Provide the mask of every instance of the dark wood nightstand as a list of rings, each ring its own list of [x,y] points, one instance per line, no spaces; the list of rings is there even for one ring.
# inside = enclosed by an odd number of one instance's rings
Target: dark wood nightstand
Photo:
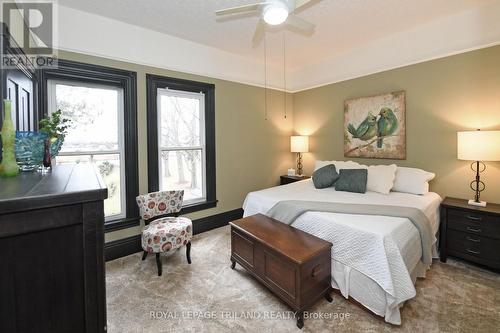
[[[500,270],[500,205],[496,204],[488,203],[486,207],[477,207],[468,205],[467,200],[452,198],[445,198],[441,205],[440,246],[440,258],[442,262],[446,262],[447,255],[460,258],[492,268],[496,270]]]
[[[295,176],[283,175],[281,176],[280,177],[280,185],[283,185],[295,182],[302,180],[308,179],[311,177],[309,176],[303,176],[305,175],[300,176],[294,175]]]

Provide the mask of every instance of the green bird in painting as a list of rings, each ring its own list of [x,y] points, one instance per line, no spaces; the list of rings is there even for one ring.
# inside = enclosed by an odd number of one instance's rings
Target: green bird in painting
[[[398,127],[398,119],[394,113],[391,109],[387,107],[383,107],[379,113],[380,117],[378,120],[378,126],[377,137],[378,135],[377,144],[377,148],[382,148],[383,141],[383,137],[391,135],[395,133]]]
[[[369,113],[363,122],[359,125],[357,129],[351,124],[348,124],[348,130],[350,134],[351,134],[353,138],[357,138],[364,141],[368,141],[369,140],[377,135],[377,118],[370,113]]]

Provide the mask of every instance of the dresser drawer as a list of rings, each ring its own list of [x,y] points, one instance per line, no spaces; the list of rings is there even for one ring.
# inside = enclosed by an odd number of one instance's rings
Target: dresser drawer
[[[500,247],[500,240],[453,230],[449,230],[448,233],[447,246],[450,250],[490,261],[500,262],[500,251],[498,250]]]
[[[491,216],[489,215],[452,209],[448,209],[448,228],[454,230],[487,237],[491,238],[500,239],[500,217]]]

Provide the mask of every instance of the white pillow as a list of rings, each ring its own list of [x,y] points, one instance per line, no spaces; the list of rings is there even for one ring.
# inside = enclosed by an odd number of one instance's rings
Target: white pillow
[[[368,169],[367,190],[368,191],[376,192],[384,194],[389,194],[394,185],[394,181],[396,176],[396,171],[398,167],[394,164],[390,165],[382,165],[362,166]]]
[[[337,173],[341,169],[349,169],[366,168],[366,166],[362,166],[362,165],[356,162],[350,161],[334,161],[336,160],[328,161],[316,160],[315,162],[315,166],[314,171],[315,171],[327,165],[334,164],[336,168]]]
[[[421,195],[425,194],[429,192],[429,184],[428,182],[435,178],[435,174],[426,171],[421,169],[404,167],[398,167],[396,171],[396,175],[392,191],[399,192]]]
[[[338,172],[341,169],[364,169],[367,167],[365,166],[353,161],[335,161],[335,165]]]
[[[330,164],[334,164],[335,161],[328,161],[316,160],[315,163],[314,171],[315,171],[321,168]],[[337,171],[338,173],[338,170]]]

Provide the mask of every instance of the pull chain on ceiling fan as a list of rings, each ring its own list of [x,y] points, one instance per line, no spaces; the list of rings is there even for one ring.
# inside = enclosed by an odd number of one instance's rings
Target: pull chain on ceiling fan
[[[264,33],[264,94],[265,100],[264,98],[265,103],[264,108],[265,106],[265,111],[264,109],[265,115],[265,119],[267,122],[267,112],[268,110],[267,105],[268,107],[267,98],[267,42],[265,34],[265,31]]]
[[[283,100],[284,110],[284,118],[287,119],[287,92],[286,87],[287,89],[286,82],[286,38],[284,30],[283,32],[283,88],[283,92],[284,96]],[[265,120],[268,120],[267,115],[268,117],[268,106],[267,83],[267,42],[265,34],[263,39],[264,41],[264,80],[264,106]]]
[[[302,19],[295,15],[295,11],[300,8],[311,2],[313,0],[268,0],[263,2],[239,6],[216,11],[215,14],[219,16],[254,12],[259,14],[260,16],[252,41],[255,47],[264,39],[264,82],[265,120],[267,120],[268,113],[267,78],[267,59],[266,30],[266,24],[274,26],[279,25],[283,23],[303,33],[309,34],[314,33],[315,25],[307,21]],[[284,98],[283,102],[284,106],[284,118],[287,119],[287,104],[286,81],[286,50],[285,31],[283,31],[283,80]]]
[[[283,31],[283,77],[284,97],[284,117],[286,120],[287,116],[287,98],[286,79],[286,48],[285,35],[285,31]]]

